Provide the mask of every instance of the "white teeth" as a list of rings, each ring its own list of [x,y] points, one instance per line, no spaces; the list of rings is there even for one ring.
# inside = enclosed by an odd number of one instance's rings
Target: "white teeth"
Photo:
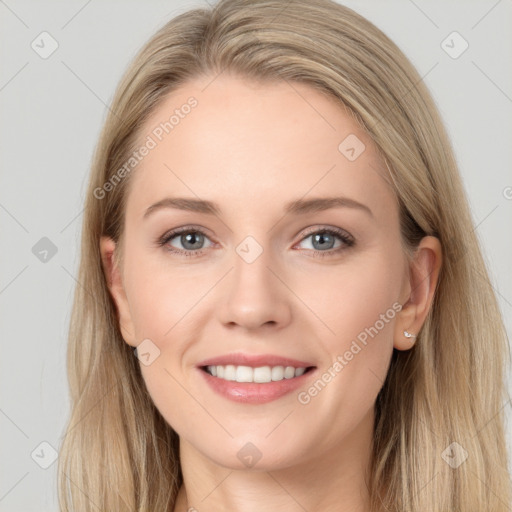
[[[283,380],[284,376],[284,367],[282,366],[277,366],[272,368],[271,373],[271,377],[272,381],[278,381]]]
[[[271,367],[267,366],[254,368],[248,366],[222,365],[207,366],[207,371],[210,375],[227,380],[241,382],[267,383],[273,381],[280,381],[284,379],[289,379],[303,375],[307,369],[303,367],[295,368],[291,366],[284,367],[280,366]]]
[[[297,368],[295,371],[295,375],[296,377],[300,376],[304,373],[306,369],[304,368]]]
[[[253,375],[253,381],[259,383],[264,383],[271,382],[271,369],[268,365],[264,367],[260,367],[254,368]]]
[[[293,378],[295,375],[295,370],[293,367],[287,366],[284,371],[284,378],[287,379]]]
[[[234,379],[238,382],[252,382],[253,380],[253,370],[251,367],[245,366],[240,366],[236,367],[236,379]]]
[[[228,365],[224,367],[224,377],[222,377],[226,380],[235,381],[236,379],[236,367],[233,365]]]

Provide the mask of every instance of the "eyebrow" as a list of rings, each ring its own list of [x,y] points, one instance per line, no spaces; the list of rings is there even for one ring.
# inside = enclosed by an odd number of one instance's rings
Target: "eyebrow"
[[[373,217],[373,214],[369,207],[352,199],[345,197],[320,197],[322,198],[300,199],[289,202],[285,205],[284,210],[285,214],[304,214],[317,212],[335,208],[347,207],[361,210]],[[168,197],[159,201],[148,207],[143,216],[143,220],[147,218],[153,213],[159,210],[166,209],[176,209],[210,215],[220,216],[221,212],[219,205],[211,201],[191,198],[177,197]]]

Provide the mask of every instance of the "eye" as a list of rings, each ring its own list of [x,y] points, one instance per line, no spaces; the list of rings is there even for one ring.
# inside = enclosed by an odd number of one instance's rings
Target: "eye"
[[[204,247],[205,240],[209,240],[205,232],[198,227],[190,226],[186,226],[166,233],[157,240],[157,244],[164,247],[170,252],[182,255],[189,257],[194,256],[199,256],[204,253],[206,249],[214,245],[210,242],[209,247]],[[347,232],[338,228],[317,228],[310,230],[297,245],[311,238],[311,248],[309,250],[313,252],[313,257],[324,257],[333,256],[344,250],[355,245],[355,239]],[[182,247],[176,247],[172,242],[174,241]],[[342,242],[336,245],[336,239]]]
[[[177,229],[166,233],[156,242],[161,246],[165,246],[171,252],[182,254],[186,256],[197,256],[203,253],[204,247],[202,247],[205,240],[209,240],[205,232],[198,228],[194,228],[189,226]],[[170,243],[176,239],[176,242],[182,247],[176,247]]]
[[[352,236],[348,233],[338,228],[327,228],[321,229],[315,228],[315,230],[310,232],[300,241],[303,242],[311,238],[311,246],[315,257],[333,256],[346,249],[353,246],[355,242]],[[336,239],[342,241],[336,247]]]

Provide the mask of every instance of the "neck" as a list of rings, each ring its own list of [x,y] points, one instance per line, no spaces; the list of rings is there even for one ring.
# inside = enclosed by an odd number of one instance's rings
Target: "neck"
[[[184,482],[179,492],[173,512],[183,512],[207,510],[213,512],[232,510],[239,512],[259,512],[263,510],[271,510],[291,512],[369,512],[369,498],[366,480],[371,453],[371,442],[373,438],[373,409],[357,427],[336,446],[324,453],[315,453],[297,459],[293,464],[278,470],[236,469],[226,468],[214,462],[199,452],[187,441],[180,439],[180,458]]]

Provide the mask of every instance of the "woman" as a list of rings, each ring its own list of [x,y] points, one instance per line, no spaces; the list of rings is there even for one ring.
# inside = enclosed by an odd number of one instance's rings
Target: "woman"
[[[473,229],[467,202],[449,140],[430,95],[410,62],[380,30],[351,10],[330,1],[222,0],[212,10],[196,9],[169,21],[143,48],[120,83],[102,133],[91,172],[83,229],[81,265],[70,330],[68,367],[73,409],[59,458],[61,510],[199,510],[506,511],[511,501],[503,427],[505,331]]]

